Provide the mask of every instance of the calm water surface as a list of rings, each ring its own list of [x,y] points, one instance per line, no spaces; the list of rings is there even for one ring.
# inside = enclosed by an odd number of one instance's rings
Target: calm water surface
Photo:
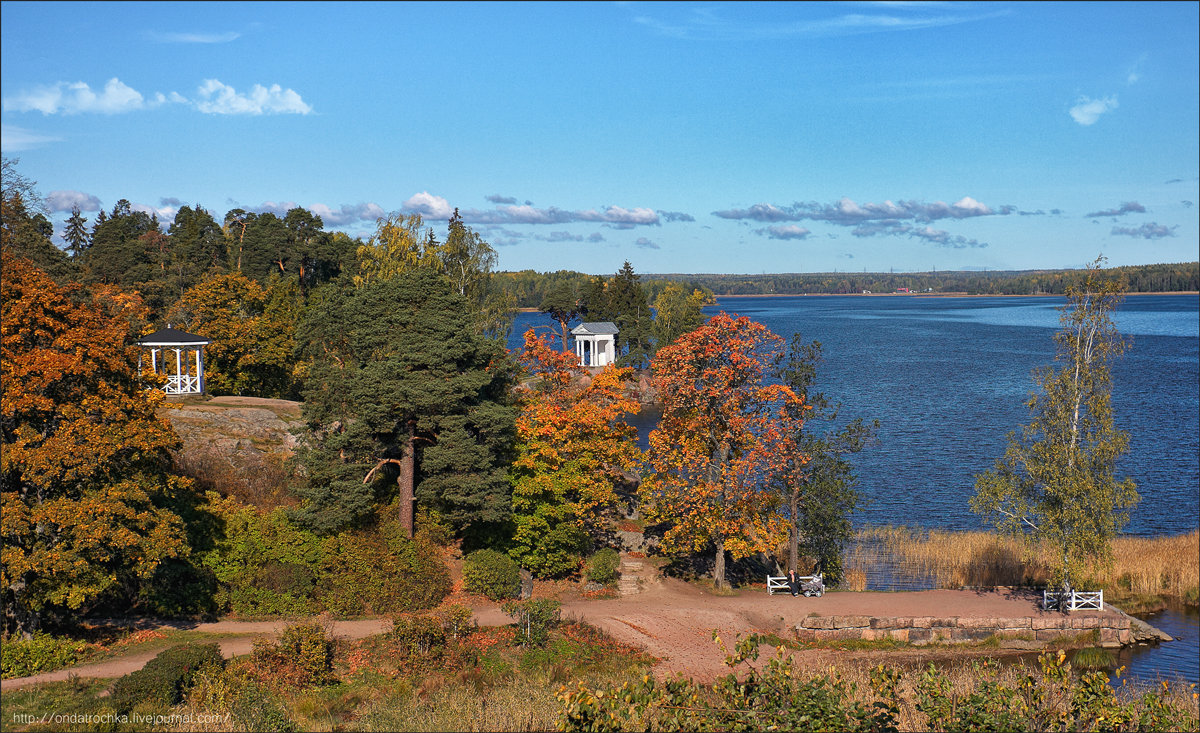
[[[1032,370],[1052,363],[1062,297],[956,298],[824,296],[726,298],[706,310],[748,316],[788,340],[795,334],[823,343],[825,359],[818,373],[820,390],[842,404],[841,423],[857,417],[880,420],[879,443],[854,459],[862,490],[868,501],[855,520],[858,525],[902,524],[917,527],[964,530],[984,528],[968,506],[976,475],[989,469],[1003,453],[1008,432],[1020,429],[1030,418],[1023,403],[1034,389]],[[1138,296],[1129,296],[1115,316],[1116,325],[1130,340],[1130,349],[1113,364],[1115,420],[1130,436],[1129,452],[1118,463],[1119,475],[1134,478],[1142,498],[1125,532],[1145,536],[1190,532],[1200,525],[1200,299],[1194,295]],[[1185,641],[1128,652],[1130,672],[1141,679],[1178,673],[1195,682],[1198,676],[1197,615],[1176,609],[1147,619]],[[551,325],[544,315],[519,314],[509,348],[520,348],[525,327]],[[637,419],[642,441],[657,418],[651,411]]]

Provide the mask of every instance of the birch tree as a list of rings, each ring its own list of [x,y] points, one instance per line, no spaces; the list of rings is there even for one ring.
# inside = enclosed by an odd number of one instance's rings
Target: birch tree
[[[1116,478],[1115,462],[1128,448],[1128,435],[1116,427],[1111,403],[1112,387],[1111,362],[1128,347],[1110,317],[1123,298],[1123,287],[1110,279],[1101,279],[1102,256],[1089,266],[1083,285],[1069,288],[1061,319],[1062,328],[1053,336],[1058,349],[1055,364],[1035,371],[1034,378],[1040,390],[1026,402],[1032,418],[1019,435],[1010,433],[1007,448],[992,470],[978,476],[971,508],[1004,533],[1025,539],[1031,553],[1040,545],[1054,548],[1052,583],[1068,590],[1088,561],[1104,564],[1111,560],[1110,541],[1129,520],[1128,511],[1139,499],[1133,480]]]

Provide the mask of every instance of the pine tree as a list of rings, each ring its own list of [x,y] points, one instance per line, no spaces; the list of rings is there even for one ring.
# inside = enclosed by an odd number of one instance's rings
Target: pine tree
[[[370,517],[382,504],[395,498],[401,525],[412,534],[415,500],[444,513],[458,527],[502,521],[510,512],[507,474],[516,414],[508,393],[514,371],[500,346],[474,332],[473,314],[445,278],[428,268],[418,268],[387,278],[368,281],[359,287],[341,287],[313,307],[297,333],[313,363],[304,395],[309,447],[304,458],[310,484],[299,492],[305,501],[297,517],[319,531],[332,531]]]

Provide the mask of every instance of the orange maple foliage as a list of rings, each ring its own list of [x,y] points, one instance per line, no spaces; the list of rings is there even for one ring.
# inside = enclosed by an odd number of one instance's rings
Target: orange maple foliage
[[[635,443],[636,431],[621,419],[623,415],[637,412],[639,405],[626,388],[633,370],[611,365],[593,376],[580,366],[575,354],[556,350],[553,337],[539,337],[531,329],[525,333],[525,348],[519,359],[530,377],[517,421],[518,453],[512,467],[516,557],[526,567],[544,576],[565,572],[578,565],[578,552],[589,539],[600,538],[606,520],[618,503],[614,484],[639,463],[640,455]]]
[[[769,382],[770,370],[783,356],[783,340],[750,318],[733,318],[722,312],[700,327],[659,350],[651,366],[665,411],[657,429],[651,433],[648,460],[651,471],[640,487],[648,519],[670,523],[662,542],[667,551],[696,552],[715,546],[714,581],[724,586],[724,555],[727,550],[735,559],[776,547],[787,532],[786,524],[776,511],[777,497],[766,487],[769,477],[784,464],[776,419],[784,405],[790,405],[792,416],[803,412],[803,399],[785,385]]]
[[[187,548],[181,519],[163,506],[162,498],[172,492],[191,490],[189,481],[166,475],[167,450],[178,445],[172,429],[154,414],[163,393],[144,389],[137,375],[137,352],[130,326],[145,323],[145,310],[137,296],[106,288],[90,293],[77,286],[59,286],[29,262],[4,253],[2,265],[3,294],[0,333],[2,455],[0,462],[3,544],[0,571],[6,629],[30,633],[46,615],[77,612],[106,592],[150,576],[163,559],[180,556]]]

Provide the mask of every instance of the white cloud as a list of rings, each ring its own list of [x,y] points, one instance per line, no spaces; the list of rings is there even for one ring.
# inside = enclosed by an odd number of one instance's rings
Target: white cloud
[[[248,94],[239,94],[234,87],[225,84],[216,79],[206,79],[197,90],[198,97],[195,104],[199,111],[210,114],[251,115],[274,114],[309,114],[313,111],[311,106],[304,102],[299,94],[291,89],[283,89],[278,83],[267,87],[255,83]]]
[[[130,207],[132,211],[136,211],[143,212],[152,216],[156,216],[161,224],[169,224],[174,221],[174,218],[180,207],[168,205],[157,208],[143,204],[137,203],[131,203]]]
[[[339,210],[335,210],[330,207],[320,203],[316,203],[308,207],[309,211],[320,217],[326,226],[343,226],[360,221],[375,221],[380,218],[386,217],[386,212],[379,206],[372,202],[353,205],[342,204]]]
[[[785,240],[801,240],[807,238],[811,233],[810,229],[794,224],[776,225],[761,229],[754,230],[756,234],[765,235],[772,239]]]
[[[1080,96],[1075,106],[1071,108],[1069,112],[1072,118],[1080,125],[1089,126],[1095,123],[1101,115],[1117,108],[1118,102],[1116,94],[1102,99],[1093,100],[1085,96]]]
[[[438,219],[451,217],[454,209],[445,198],[423,191],[407,199],[402,205],[402,210],[407,212],[418,213],[425,217]]]
[[[61,141],[64,138],[37,133],[18,126],[3,124],[0,128],[0,147],[6,152],[17,152],[35,148],[46,143]]]
[[[45,115],[87,113],[115,114],[141,109],[146,106],[143,95],[114,77],[107,82],[100,92],[93,91],[86,82],[59,82],[52,85],[36,87],[3,100],[3,110],[21,112],[38,111]]]
[[[164,94],[159,92],[146,96],[114,77],[108,81],[100,91],[95,91],[85,82],[60,82],[23,91],[2,101],[4,111],[27,112],[37,111],[44,115],[89,113],[116,114],[155,108],[169,104],[187,104],[207,114],[310,114],[313,110],[295,90],[283,88],[277,84],[265,87],[256,83],[247,94],[239,94],[234,87],[225,84],[216,79],[206,79],[197,91],[197,98],[192,100],[175,91]]]
[[[74,190],[57,190],[49,193],[45,198],[46,205],[51,212],[70,212],[76,205],[82,211],[98,211],[103,207],[97,196]]]

